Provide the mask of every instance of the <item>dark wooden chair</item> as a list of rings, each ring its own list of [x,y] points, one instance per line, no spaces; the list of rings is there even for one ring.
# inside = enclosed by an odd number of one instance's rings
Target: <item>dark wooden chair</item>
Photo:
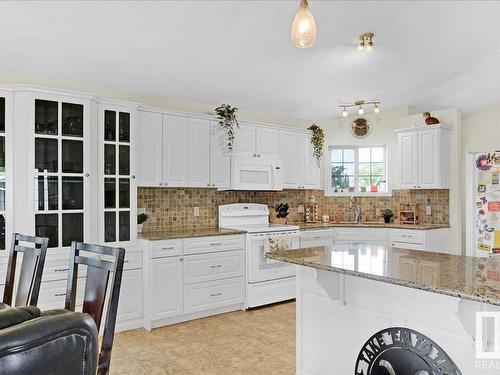
[[[35,306],[37,305],[48,244],[48,238],[23,235],[17,233],[13,233],[8,262],[3,300],[3,304],[0,303],[0,309],[12,306]],[[17,287],[15,301],[13,302],[14,287],[16,270],[16,266],[18,253],[23,253],[22,264],[21,262],[20,273]],[[29,244],[33,244],[32,248]]]
[[[106,301],[107,305],[106,316],[101,347],[98,364],[98,375],[107,375],[109,371],[115,328],[124,261],[125,250],[121,248],[116,248],[82,243],[72,242],[70,253],[70,262],[65,306],[66,310],[75,311],[78,271],[78,265],[87,265],[87,272],[82,313],[88,313],[94,320],[99,331]],[[111,273],[111,278],[109,298],[105,298]],[[96,254],[100,257],[85,256],[84,253]]]

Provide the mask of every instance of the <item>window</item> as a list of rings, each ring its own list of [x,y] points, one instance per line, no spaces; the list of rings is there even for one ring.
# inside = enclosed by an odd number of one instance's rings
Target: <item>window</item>
[[[330,146],[328,156],[329,160],[328,177],[329,182],[327,192],[330,195],[342,194],[349,195],[355,194],[366,195],[385,194],[389,193],[387,178],[386,146],[359,147],[355,146]]]

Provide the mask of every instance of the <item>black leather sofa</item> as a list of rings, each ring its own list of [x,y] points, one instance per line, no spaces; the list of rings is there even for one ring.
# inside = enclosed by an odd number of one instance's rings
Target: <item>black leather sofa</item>
[[[54,310],[42,313],[35,307],[17,307],[0,311],[0,374],[5,375],[95,375],[97,367],[98,355],[98,335],[95,323],[90,315],[62,310]]]

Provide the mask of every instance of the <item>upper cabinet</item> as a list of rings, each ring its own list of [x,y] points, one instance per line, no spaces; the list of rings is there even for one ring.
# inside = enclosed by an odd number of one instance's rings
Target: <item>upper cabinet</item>
[[[136,158],[138,167],[137,182],[139,186],[195,187],[206,187],[211,186],[210,175],[210,121],[202,119],[144,111],[139,111],[139,131],[137,135],[138,148]]]
[[[283,187],[290,189],[321,189],[320,176],[320,168],[316,160],[313,155],[313,153],[310,135],[302,132],[296,132],[283,130],[279,132],[279,147],[280,153],[279,158],[283,160]]]
[[[399,189],[432,189],[449,188],[450,178],[450,160],[451,156],[450,143],[451,133],[450,129],[443,125],[429,126],[398,130],[398,155]]]
[[[230,156],[226,142],[225,130],[221,128],[216,121],[212,121],[210,127],[210,185],[213,187],[217,187],[221,189],[225,189],[230,187]]]
[[[256,157],[272,159],[279,159],[279,130],[264,126],[241,123],[235,134],[235,141],[233,153],[234,155],[246,157]]]
[[[101,103],[99,107],[99,124],[98,128],[99,134],[99,179],[98,183],[99,197],[99,239],[100,243],[125,245],[136,239],[136,201],[135,160],[135,126],[136,112],[135,108],[122,105]]]

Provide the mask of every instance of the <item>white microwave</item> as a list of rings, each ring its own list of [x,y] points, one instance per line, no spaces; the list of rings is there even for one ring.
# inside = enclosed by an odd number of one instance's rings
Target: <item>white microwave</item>
[[[279,191],[283,189],[283,164],[282,160],[251,157],[245,157],[231,156],[231,185],[230,189],[235,190],[270,190]]]

